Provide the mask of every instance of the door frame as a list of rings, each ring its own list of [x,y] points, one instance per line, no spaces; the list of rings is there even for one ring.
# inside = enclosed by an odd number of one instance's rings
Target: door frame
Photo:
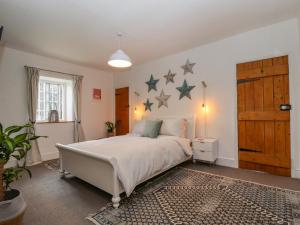
[[[296,105],[295,101],[296,97],[295,88],[294,84],[296,84],[295,80],[295,76],[297,76],[297,71],[300,71],[300,66],[297,66],[297,56],[292,52],[283,52],[279,54],[274,54],[266,55],[259,57],[249,58],[245,58],[239,61],[235,61],[234,77],[235,99],[235,106],[234,110],[235,116],[235,141],[234,139],[235,150],[234,167],[239,169],[239,160],[238,137],[238,114],[237,93],[236,76],[237,72],[236,67],[237,64],[265,59],[278,57],[286,55],[288,56],[289,74],[289,90],[290,104],[292,105],[292,109],[290,112],[290,154],[291,160],[290,158],[291,166],[291,178],[300,178],[300,159],[297,160],[297,156],[300,157],[300,148],[297,155],[296,148],[297,144],[296,143],[297,134],[296,133],[296,114],[293,106]],[[300,146],[300,141],[299,144]]]

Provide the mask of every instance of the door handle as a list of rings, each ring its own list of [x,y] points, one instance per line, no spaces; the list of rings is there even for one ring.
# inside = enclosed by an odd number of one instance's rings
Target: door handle
[[[280,110],[283,111],[290,111],[292,108],[293,107],[289,104],[281,104],[280,106]]]

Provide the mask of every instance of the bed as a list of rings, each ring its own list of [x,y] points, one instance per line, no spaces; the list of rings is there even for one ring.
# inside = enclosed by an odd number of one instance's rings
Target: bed
[[[195,116],[184,117],[187,122],[187,138],[177,137],[179,136],[160,135],[156,138],[141,137],[131,134],[126,135],[76,143],[67,145],[55,144],[59,151],[60,159],[60,170],[62,176],[69,173],[91,184],[112,195],[112,203],[115,208],[118,208],[121,200],[120,195],[124,191],[128,197],[136,186],[161,173],[191,158],[192,154],[190,143],[190,139],[194,138],[195,134]],[[159,119],[167,119],[165,117]]]

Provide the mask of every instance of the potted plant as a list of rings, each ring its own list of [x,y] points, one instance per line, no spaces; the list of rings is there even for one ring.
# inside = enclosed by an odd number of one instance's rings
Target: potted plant
[[[116,126],[113,122],[109,121],[108,121],[104,124],[106,125],[107,137],[110,137],[115,136],[115,132]]]
[[[32,124],[28,124],[21,126],[10,126],[4,129],[0,122],[0,225],[17,225],[21,224],[22,218],[24,214],[26,208],[26,204],[21,194],[18,190],[10,188],[11,183],[16,180],[22,177],[23,171],[26,171],[31,178],[31,172],[26,166],[26,158],[27,154],[31,149],[31,141],[38,139],[38,138],[42,136],[36,136],[35,133],[34,128]],[[16,159],[16,166],[7,168],[4,168],[4,165],[12,158]]]

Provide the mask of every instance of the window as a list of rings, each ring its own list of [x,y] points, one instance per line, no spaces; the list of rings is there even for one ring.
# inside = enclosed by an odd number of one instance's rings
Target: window
[[[37,112],[37,122],[44,122],[48,121],[49,113],[52,110],[57,110],[59,115],[59,121],[69,121],[73,120],[73,87],[72,89],[73,84],[72,80],[68,79],[63,79],[54,77],[42,76],[41,74],[39,81],[38,103]]]

